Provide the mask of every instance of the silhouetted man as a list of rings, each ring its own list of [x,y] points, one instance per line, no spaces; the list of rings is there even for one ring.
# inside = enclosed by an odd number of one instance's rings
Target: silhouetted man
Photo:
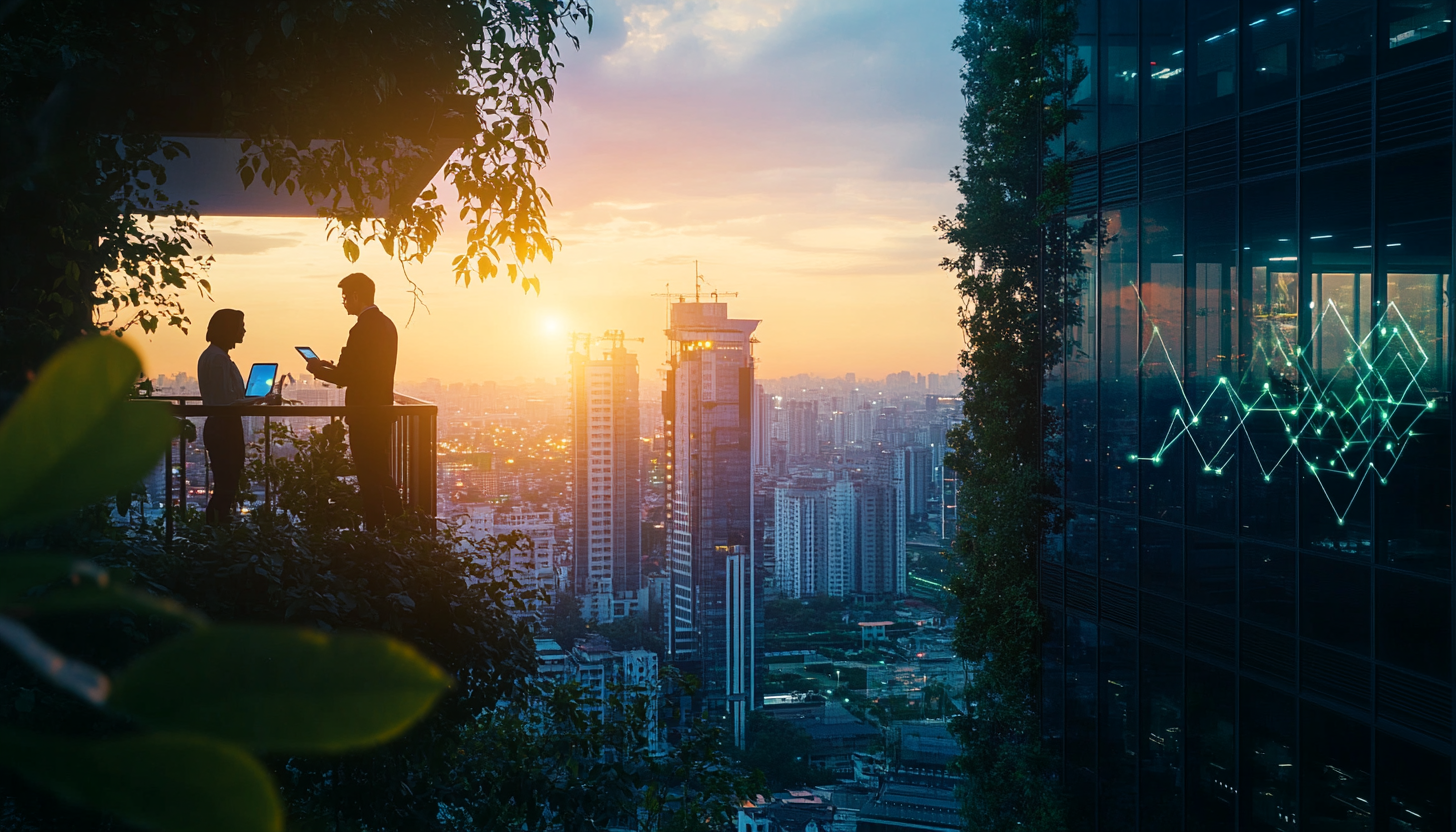
[[[390,450],[393,416],[387,406],[393,405],[393,383],[396,364],[398,338],[395,326],[374,304],[375,284],[364,273],[352,273],[339,282],[345,312],[358,318],[336,364],[320,359],[309,360],[308,371],[318,378],[344,388],[351,447],[366,527],[375,530],[381,528],[386,517],[398,514],[402,511],[400,497],[390,471]]]

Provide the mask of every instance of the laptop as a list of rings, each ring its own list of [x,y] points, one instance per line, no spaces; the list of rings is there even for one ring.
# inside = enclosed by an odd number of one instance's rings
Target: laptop
[[[244,393],[245,397],[258,397],[267,395],[273,391],[278,373],[278,363],[254,363],[251,368]]]

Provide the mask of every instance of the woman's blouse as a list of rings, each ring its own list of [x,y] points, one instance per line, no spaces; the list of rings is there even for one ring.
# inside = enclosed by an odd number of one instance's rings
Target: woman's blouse
[[[214,345],[210,345],[199,357],[198,366],[199,389],[203,404],[208,406],[233,404],[244,396],[245,386],[240,371],[227,352]]]

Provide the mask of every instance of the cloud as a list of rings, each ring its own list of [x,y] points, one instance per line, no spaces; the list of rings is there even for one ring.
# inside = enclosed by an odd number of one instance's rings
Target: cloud
[[[212,252],[215,256],[224,254],[235,255],[251,255],[264,253],[272,250],[299,246],[305,241],[306,235],[301,232],[287,232],[279,234],[263,235],[217,230],[210,230],[207,235],[212,244]]]

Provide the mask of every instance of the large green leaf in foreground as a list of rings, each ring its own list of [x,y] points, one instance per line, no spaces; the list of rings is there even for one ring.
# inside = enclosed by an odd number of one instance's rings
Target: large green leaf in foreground
[[[0,531],[24,527],[53,519],[117,493],[145,475],[164,453],[176,427],[166,404],[128,402],[141,367],[134,351],[113,337],[92,337],[73,342],[51,359],[0,423],[0,460],[4,460],[4,476],[0,478]]]
[[[362,634],[329,635],[295,628],[232,625],[207,628],[179,636],[137,659],[115,677],[109,705],[149,726],[162,730],[197,732],[230,740],[255,750],[294,753],[335,752],[372,745],[395,737],[424,715],[452,683],[448,675],[408,645],[387,636]]]
[[[59,738],[0,728],[0,763],[60,796],[98,810],[113,813],[136,826],[161,832],[276,832],[284,827],[283,807],[268,771],[245,750],[210,738],[177,734],[134,735],[98,740]]]

